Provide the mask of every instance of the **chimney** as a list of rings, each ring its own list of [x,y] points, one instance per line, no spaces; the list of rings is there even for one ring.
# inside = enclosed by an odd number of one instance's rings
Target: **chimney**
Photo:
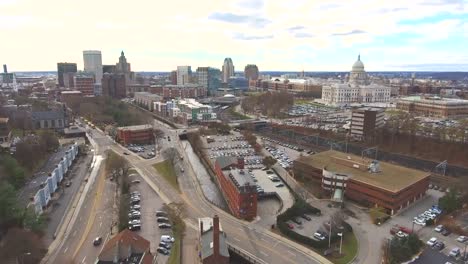
[[[7,65],[5,63],[3,66],[4,73],[8,73],[7,69]]]
[[[213,220],[213,255],[216,257],[220,255],[219,250],[219,229],[219,217],[216,215],[214,215]]]
[[[200,220],[200,236],[204,235],[203,234],[203,222],[204,221]]]

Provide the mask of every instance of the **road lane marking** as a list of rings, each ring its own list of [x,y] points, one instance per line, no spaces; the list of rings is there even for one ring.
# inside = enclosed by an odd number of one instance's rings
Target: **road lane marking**
[[[68,248],[67,246],[63,252],[65,254],[67,252]]]
[[[294,256],[295,256],[297,255],[289,250],[287,250],[287,252]]]
[[[239,242],[241,241],[241,240],[235,237],[233,237],[233,239]]]
[[[101,221],[99,227],[102,227],[102,223]]]
[[[85,263],[86,256],[85,256],[82,261],[81,263]]]
[[[266,256],[270,256],[269,255],[261,250],[259,251],[262,255]]]

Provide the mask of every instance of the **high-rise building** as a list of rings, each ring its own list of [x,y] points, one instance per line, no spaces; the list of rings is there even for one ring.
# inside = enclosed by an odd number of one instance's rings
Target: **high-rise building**
[[[116,65],[103,65],[103,73],[115,73],[116,71]]]
[[[59,87],[64,87],[64,81],[63,74],[66,73],[76,73],[77,71],[77,64],[75,63],[69,63],[66,62],[62,63],[57,63],[57,69],[58,81]]]
[[[101,83],[102,79],[103,71],[102,58],[101,51],[95,50],[87,50],[83,52],[84,66],[84,70],[85,72],[94,74],[95,79],[95,83]]]
[[[104,75],[103,73],[102,84],[102,95],[105,96],[109,96],[115,98],[125,98],[126,96],[126,79],[124,74],[114,73],[105,73]]]
[[[197,69],[198,83],[199,84],[207,89],[209,95],[213,95],[221,86],[221,71],[218,69],[210,67],[198,67]]]
[[[172,85],[177,85],[177,71],[171,71],[170,80]]]
[[[352,111],[351,127],[351,135],[355,138],[363,140],[364,139],[370,138],[375,136],[376,129],[381,128],[384,124],[384,108],[378,108],[362,107],[364,108],[359,108]]]
[[[122,50],[121,55],[119,58],[119,62],[116,65],[116,71],[120,73],[130,73],[131,69],[131,65],[127,61],[123,51]]]
[[[177,85],[182,85],[190,83],[191,76],[192,72],[191,70],[191,66],[177,66]]]
[[[230,77],[233,76],[234,76],[235,71],[234,70],[234,66],[231,58],[225,58],[224,63],[222,67],[222,81],[225,83],[227,83]]]
[[[244,72],[245,78],[248,80],[257,80],[259,76],[259,71],[257,66],[253,64],[249,64],[245,67]]]

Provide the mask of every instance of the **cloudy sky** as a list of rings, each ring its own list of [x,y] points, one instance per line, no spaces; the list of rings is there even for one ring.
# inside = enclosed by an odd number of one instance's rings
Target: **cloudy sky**
[[[56,70],[56,63],[64,61],[75,62],[82,68],[82,50],[95,49],[103,51],[103,64],[114,64],[123,49],[134,71],[169,71],[181,65],[220,67],[225,57],[231,57],[237,70],[242,70],[247,63],[257,64],[261,70],[310,71],[348,71],[359,53],[368,71],[391,70],[419,70],[468,71],[468,0],[395,0],[389,1],[367,0],[287,0],[196,0],[126,0],[0,0],[0,63],[9,65],[10,71],[45,70]]]

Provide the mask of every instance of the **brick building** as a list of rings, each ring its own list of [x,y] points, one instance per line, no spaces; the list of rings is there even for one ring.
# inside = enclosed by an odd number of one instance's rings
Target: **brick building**
[[[243,158],[229,157],[218,157],[215,162],[215,170],[219,186],[233,215],[242,219],[251,220],[255,218],[257,214],[257,195],[256,186],[252,178],[244,169],[244,162]]]
[[[150,87],[150,92],[161,96],[165,99],[182,98],[201,98],[207,96],[207,88],[197,84],[185,84],[183,85],[154,85]]]
[[[419,115],[428,116],[440,117],[444,118],[453,117],[468,117],[468,100],[433,97],[413,96],[400,99],[397,103],[397,109],[403,110],[412,113]]]
[[[124,145],[135,144],[148,144],[153,142],[154,140],[153,127],[149,125],[136,125],[138,126],[117,127],[117,141]]]
[[[229,254],[226,235],[223,231],[217,215],[212,218],[198,218],[199,226],[199,255],[201,263],[206,264],[229,264]]]
[[[124,74],[114,73],[104,73],[102,80],[102,95],[105,96],[109,96],[115,98],[125,98],[126,96],[126,78]]]
[[[95,80],[94,82],[94,77],[90,76],[75,76],[74,79],[74,89],[81,92],[83,96],[94,96],[94,86]]]
[[[351,135],[353,138],[362,140],[374,137],[377,129],[384,125],[384,116],[385,116],[383,108],[378,108],[364,107],[362,108],[355,109],[352,111],[351,126],[350,124]]]
[[[160,102],[162,99],[162,97],[158,95],[149,93],[147,92],[136,92],[134,95],[134,99],[136,104],[141,106],[144,107],[150,111],[154,111],[154,103],[156,102]]]
[[[301,157],[294,162],[294,173],[295,177],[304,177],[315,181],[322,186],[323,189],[331,191],[339,189],[344,191],[346,197],[350,199],[364,204],[370,206],[378,205],[386,209],[388,213],[392,215],[399,210],[404,208],[419,199],[423,197],[428,188],[430,173],[407,168],[389,163],[371,160],[347,153],[330,150],[306,157]]]

